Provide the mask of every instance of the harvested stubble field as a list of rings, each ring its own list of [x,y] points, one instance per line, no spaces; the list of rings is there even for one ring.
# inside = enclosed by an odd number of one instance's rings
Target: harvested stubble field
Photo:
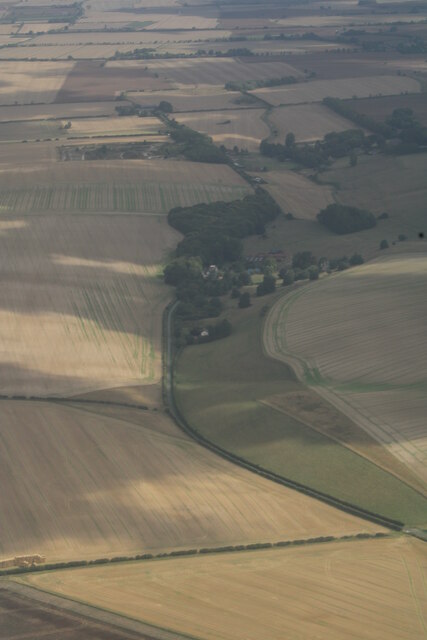
[[[149,61],[145,64],[152,73],[158,73],[160,77],[171,82],[190,85],[199,84],[222,85],[230,81],[240,82],[294,75],[295,76],[302,75],[299,71],[286,62],[254,62],[250,63],[237,58],[192,58],[194,59],[162,60]],[[110,62],[108,67],[113,68],[120,62]]]
[[[303,103],[320,102],[326,97],[349,98],[399,94],[403,92],[417,93],[421,89],[418,81],[408,77],[389,75],[382,75],[347,79],[343,78],[334,80],[318,80],[276,88],[267,88],[257,89],[251,93],[274,106]]]
[[[129,98],[142,106],[147,105],[153,106],[164,100],[171,103],[175,112],[186,111],[206,111],[235,108],[239,110],[240,106],[236,101],[242,97],[239,92],[226,91],[222,85],[200,85],[184,85],[180,86],[173,90],[167,91],[160,91],[128,92]]]
[[[282,487],[229,463],[186,438],[162,412],[140,411],[139,421],[128,421],[126,416],[110,417],[103,412],[98,415],[92,405],[67,405],[33,401],[1,400],[2,422],[0,428],[2,450],[0,507],[5,516],[1,523],[1,558],[30,553],[44,554],[48,561],[108,557],[158,550],[293,539],[322,535],[342,535],[380,531],[381,527],[363,521],[289,489]],[[163,423],[175,431],[170,435],[164,432]]]
[[[68,137],[81,136],[110,136],[133,135],[150,136],[165,132],[165,127],[161,121],[155,117],[121,116],[113,116],[111,117],[89,118],[80,118],[75,120],[71,120],[72,126],[66,133]],[[58,124],[63,126],[67,124],[67,119]]]
[[[187,206],[201,202],[238,199],[250,192],[248,184],[227,166],[175,161],[151,160],[112,160],[108,161],[82,161],[47,163],[39,166],[21,166],[19,176],[14,167],[0,171],[0,209],[5,213],[16,213],[29,214],[49,211],[56,212],[67,211],[80,212],[85,211],[151,213],[166,213],[175,206]]]
[[[174,247],[178,237],[163,217],[133,216],[35,216],[25,219],[2,220],[0,241],[1,253],[0,368],[0,394],[59,396],[96,389],[128,384],[151,384],[159,382],[161,374],[161,320],[163,309],[170,297],[170,291],[162,283],[158,273],[166,252]]]
[[[427,436],[425,428],[425,418],[427,411],[427,336],[423,319],[425,315],[425,292],[427,284],[427,258],[425,254],[402,254],[376,261],[324,279],[315,284],[296,291],[278,301],[269,316],[265,327],[264,340],[269,355],[292,363],[299,377],[307,383],[380,442],[414,472],[427,489]]]
[[[426,631],[427,602],[425,583],[427,575],[426,557],[422,541],[405,538],[333,543],[293,548],[147,562],[31,575],[26,580],[32,585],[160,626],[166,626],[179,632],[207,640],[256,640],[260,638],[282,640],[284,636],[297,640],[316,638],[339,640],[377,640],[382,637],[397,640],[420,640]]]
[[[61,62],[1,61],[0,68],[1,79],[0,86],[0,104],[7,105],[12,105],[16,102],[21,104],[53,102],[57,94],[73,66],[72,62]]]
[[[284,143],[287,134],[293,132],[297,142],[312,142],[323,138],[327,133],[334,132],[339,132],[350,129],[355,128],[354,123],[340,116],[321,104],[311,104],[307,105],[303,105],[280,107],[273,110],[269,116],[269,120],[273,128],[276,132],[272,141]]]
[[[146,69],[145,61],[139,61],[137,65],[127,64],[123,61],[119,63],[108,63],[96,61],[78,61],[69,73],[56,96],[55,102],[62,103],[88,101],[114,100],[116,96],[125,91],[130,90],[136,91],[148,89],[165,89],[169,87],[169,83],[155,77],[153,73]],[[59,62],[50,64],[63,64]]]
[[[239,109],[241,110],[225,111],[211,111],[204,113],[184,113],[176,115],[175,118],[178,122],[198,131],[209,135],[217,145],[223,145],[231,150],[235,145],[240,149],[247,149],[250,151],[258,151],[261,140],[267,137],[270,133],[269,128],[263,119],[265,109]]]
[[[307,418],[307,412],[285,412],[277,406],[277,398],[303,392],[313,394],[306,406],[318,401],[318,396],[297,379],[290,366],[266,356],[264,350],[260,314],[266,298],[252,297],[252,308],[241,311],[232,300],[224,315],[233,323],[233,334],[226,339],[213,343],[194,346],[184,349],[177,360],[174,379],[174,391],[177,404],[187,423],[207,439],[243,458],[285,477],[374,512],[412,524],[427,522],[427,500],[398,478],[404,478],[409,484],[414,477],[406,466],[385,450],[382,456],[376,456],[377,441],[372,438],[370,443],[363,442],[369,450],[369,456],[356,447],[341,444]],[[353,425],[353,442],[359,444],[358,427]]]
[[[334,201],[332,190],[329,186],[317,184],[299,173],[284,169],[284,170],[269,171],[262,177],[268,182],[264,187],[272,196],[280,206],[285,213],[291,212],[297,218],[301,220],[315,220],[317,213],[323,208]],[[253,173],[255,177],[259,173]]]
[[[63,118],[69,120],[73,118],[107,116],[114,115],[117,102],[106,102],[101,102],[62,104],[36,105],[22,105],[6,106],[0,107],[0,122],[7,122],[37,120],[45,120]],[[125,104],[121,100],[121,105]]]

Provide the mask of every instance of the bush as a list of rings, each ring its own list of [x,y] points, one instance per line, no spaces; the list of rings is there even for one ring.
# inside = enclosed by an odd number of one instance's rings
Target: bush
[[[293,284],[295,279],[295,274],[293,269],[287,269],[280,273],[280,274],[283,280],[283,286],[288,286]]]
[[[335,233],[342,235],[352,233],[377,226],[375,217],[371,212],[354,207],[338,204],[331,204],[319,212],[317,218],[319,222]]]
[[[313,265],[308,268],[308,273],[310,281],[311,280],[317,280],[319,277],[319,270],[317,266],[315,265]]]
[[[351,266],[355,266],[360,265],[364,263],[364,260],[361,254],[354,253],[351,257],[350,256],[349,262]]]
[[[275,291],[276,287],[276,278],[272,275],[264,275],[263,282],[259,284],[256,290],[257,296],[261,296],[266,295]]]
[[[245,292],[240,295],[239,302],[238,304],[239,308],[247,308],[251,306],[251,301],[249,292]]]
[[[389,244],[387,240],[385,239],[383,239],[380,243],[379,247],[381,251],[382,250],[387,249],[389,248]]]
[[[292,262],[292,266],[295,270],[295,268],[304,270],[311,266],[316,264],[316,259],[312,252],[308,251],[304,251],[302,252],[297,252],[293,257]]]
[[[403,234],[399,234],[398,239],[398,241],[405,241],[407,240],[407,236]]]

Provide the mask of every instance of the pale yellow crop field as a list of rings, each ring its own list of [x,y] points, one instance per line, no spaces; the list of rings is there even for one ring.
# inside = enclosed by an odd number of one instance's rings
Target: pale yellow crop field
[[[2,303],[0,313],[0,394],[15,395],[63,395],[122,385],[159,383],[161,373],[161,320],[163,309],[172,295],[158,276],[162,261],[177,242],[179,234],[169,227],[164,217],[148,216],[41,216],[1,221],[0,252],[1,279],[0,288]]]
[[[39,143],[24,148],[28,155],[33,150],[33,163],[19,164],[20,172],[16,173],[16,165],[5,160],[6,166],[2,169],[0,153],[0,210],[3,214],[12,213],[30,214],[44,212],[80,212],[84,211],[146,213],[166,213],[175,206],[187,206],[202,202],[238,199],[251,192],[246,182],[226,165],[211,165],[199,163],[159,160],[124,160],[53,162],[37,162]],[[46,150],[55,152],[54,147],[50,147]]]
[[[421,541],[405,538],[334,543],[278,550],[267,550],[136,563],[31,575],[24,580],[32,585],[166,628],[206,640],[257,640],[264,637],[270,640],[306,640],[313,638],[337,640],[419,640],[425,636],[427,613],[427,597],[425,589],[427,574],[426,553]]]
[[[50,560],[105,557],[177,548],[187,548],[310,537],[314,535],[342,535],[378,531],[381,527],[368,523],[294,491],[280,486],[229,463],[186,438],[161,411],[140,411],[130,420],[119,412],[116,417],[97,412],[93,405],[77,405],[15,400],[1,400],[2,419],[0,427],[2,449],[0,509],[4,516],[1,523],[1,557],[12,557],[16,554],[42,553]]]
[[[222,85],[197,85],[193,86],[189,85],[182,85],[173,90],[167,91],[155,91],[127,92],[128,97],[142,105],[156,105],[162,100],[168,101],[172,104],[174,111],[208,111],[234,108],[238,109],[240,107],[235,101],[242,97],[240,92],[226,91]]]
[[[53,102],[67,75],[73,66],[73,62],[56,62],[2,61],[0,65],[0,73],[2,80],[0,87],[0,103],[5,105],[17,103],[36,103]]]
[[[269,315],[264,336],[267,351],[271,356],[290,361],[301,378],[373,436],[409,467],[427,487],[427,434],[425,428],[425,417],[427,413],[427,343],[424,318],[426,309],[427,265],[427,253],[415,254],[396,254],[329,277],[294,292],[278,301]]]
[[[350,24],[355,27],[359,26],[385,24],[413,22],[421,22],[425,19],[425,15],[403,14],[396,15],[359,15],[341,16],[337,15],[323,16],[310,16],[290,17],[271,21],[275,24],[282,27],[310,27],[347,26]]]
[[[403,92],[417,93],[421,90],[418,81],[408,77],[393,75],[376,76],[353,78],[346,78],[330,80],[315,80],[298,84],[288,85],[284,87],[255,89],[252,93],[274,106],[303,103],[320,102],[326,97],[347,98],[399,94]]]
[[[145,135],[150,136],[158,134],[166,129],[163,124],[157,117],[120,116],[112,116],[114,117],[87,118],[71,119],[71,128],[67,131],[67,135],[72,137],[77,136],[98,136]],[[67,124],[67,119],[59,123],[63,126]]]
[[[240,109],[242,110],[224,111],[212,111],[204,113],[183,113],[175,115],[175,118],[178,122],[198,131],[209,135],[217,145],[223,145],[230,149],[237,145],[239,149],[247,149],[250,151],[258,151],[260,143],[262,139],[268,137],[270,132],[267,124],[261,119],[266,110],[262,109]]]
[[[0,122],[38,120],[62,118],[69,120],[76,117],[81,117],[108,116],[114,114],[117,102],[106,102],[94,102],[82,103],[60,104],[56,103],[47,105],[22,105],[6,106],[0,107]]]
[[[274,128],[277,132],[275,136],[276,141],[284,143],[287,134],[293,132],[297,142],[312,142],[323,138],[327,133],[334,132],[339,132],[350,129],[355,128],[355,124],[335,113],[323,105],[314,103],[314,104],[281,107],[274,109],[269,116],[269,120]]]
[[[270,193],[285,213],[291,212],[297,218],[305,220],[315,220],[317,213],[323,208],[334,201],[332,191],[332,189],[328,186],[319,185],[300,174],[289,170],[274,170],[261,175],[268,183],[262,186]],[[259,173],[255,173],[254,176],[259,176]]]

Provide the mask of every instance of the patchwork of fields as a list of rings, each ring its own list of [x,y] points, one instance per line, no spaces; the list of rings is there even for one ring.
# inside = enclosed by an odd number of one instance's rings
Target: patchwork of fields
[[[31,576],[28,581],[32,585],[157,625],[164,625],[166,618],[170,629],[210,640],[243,640],[267,637],[271,640],[283,640],[283,629],[294,640],[327,637],[334,640],[375,640],[386,637],[393,640],[418,640],[424,636],[427,605],[425,583],[427,569],[423,542],[401,538],[393,539],[335,543],[296,548],[128,564],[124,566],[80,569],[70,572],[54,572]]]
[[[425,431],[427,367],[424,351],[427,344],[425,327],[422,321],[425,299],[423,294],[427,284],[427,259],[425,254],[399,254],[330,277],[279,300],[271,312],[265,330],[264,340],[269,355],[291,362],[300,377],[377,439],[414,472],[427,487],[426,463],[427,459],[427,442]]]

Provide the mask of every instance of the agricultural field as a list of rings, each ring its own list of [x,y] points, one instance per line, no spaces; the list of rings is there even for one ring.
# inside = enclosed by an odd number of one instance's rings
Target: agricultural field
[[[179,236],[162,217],[148,216],[45,216],[25,218],[2,219],[0,240],[2,280],[0,285],[2,301],[0,313],[0,394],[54,396],[130,384],[158,384],[161,373],[161,319],[164,307],[170,299],[171,291],[162,284],[159,273],[167,252],[173,248]]]
[[[425,299],[423,295],[427,284],[427,253],[417,254],[400,254],[378,260],[324,279],[314,285],[296,291],[276,303],[266,324],[264,340],[268,354],[291,363],[298,376],[369,433],[418,476],[427,489],[427,438],[425,433],[427,361],[426,355],[427,344],[423,322]]]
[[[182,113],[175,116],[175,118],[178,122],[198,131],[209,135],[217,145],[223,145],[230,150],[236,145],[239,149],[247,149],[250,151],[258,151],[261,140],[269,136],[270,131],[268,126],[263,119],[265,113],[264,109],[238,109],[231,111],[211,111],[204,113]]]
[[[238,102],[242,97],[241,92],[227,91],[222,86],[208,85],[181,85],[175,89],[167,91],[159,91],[127,92],[128,98],[143,106],[153,106],[164,100],[172,104],[174,112],[199,111],[206,111],[236,108],[237,109],[241,108]]]
[[[348,102],[348,106],[357,112],[365,114],[381,122],[390,117],[394,109],[403,108],[409,108],[413,111],[415,118],[425,126],[427,125],[427,93],[419,93],[410,95],[387,97],[356,100]]]
[[[22,105],[6,106],[0,107],[0,122],[10,122],[36,120],[48,120],[62,118],[69,120],[73,118],[107,116],[114,115],[117,102],[89,102],[66,104],[32,105]]]
[[[276,88],[264,88],[255,90],[250,93],[274,106],[316,102],[320,102],[326,97],[334,97],[344,99],[349,98],[399,94],[404,92],[417,93],[420,89],[420,85],[415,79],[403,76],[387,75],[346,79],[344,78],[333,80],[318,80]]]
[[[1,65],[2,81],[0,87],[0,104],[5,105],[37,103],[53,102],[57,94],[73,66],[72,62],[51,62],[3,61]]]
[[[63,600],[16,583],[4,582],[0,585],[0,640],[11,640],[17,637],[33,638],[52,637],[52,633],[63,640],[141,640],[140,632],[149,632],[147,625],[139,625],[146,628],[137,629],[137,623],[123,625],[123,619],[116,616],[105,614],[94,616],[94,609],[77,605],[73,606]],[[144,636],[152,640],[168,640],[168,638],[155,634]]]
[[[127,135],[150,136],[157,135],[165,132],[165,128],[162,122],[156,117],[120,116],[122,117],[115,116],[111,117],[85,118],[70,120],[72,125],[67,132],[67,137],[106,136],[120,136]],[[59,121],[59,126],[63,127],[67,124],[67,120]]]
[[[386,637],[392,640],[418,640],[424,636],[427,602],[424,584],[427,571],[425,553],[422,541],[405,538],[385,539],[335,543],[284,549],[148,562],[36,574],[25,580],[31,585],[159,626],[165,626],[176,631],[205,640],[253,640],[264,637],[274,640],[283,640],[283,629],[294,640],[305,640],[309,638],[329,638],[333,640],[375,640]]]
[[[334,202],[332,188],[328,185],[320,185],[309,179],[303,175],[293,171],[283,169],[270,171],[262,175],[263,179],[267,182],[264,187],[272,196],[280,206],[285,213],[291,213],[299,220],[315,220],[319,210]],[[261,175],[254,172],[253,176]]]
[[[187,85],[203,84],[216,85],[223,85],[227,82],[233,81],[238,82],[287,76],[298,76],[303,74],[289,64],[282,61],[274,62],[247,62],[237,58],[206,58],[202,58],[171,60],[160,60],[148,61],[144,64],[152,73],[156,73],[165,81]],[[108,63],[108,68],[113,69],[125,63],[113,61]]]
[[[202,202],[237,199],[249,193],[250,189],[244,180],[225,165],[210,166],[202,163],[156,160],[128,160],[108,161],[86,161],[43,163],[36,167],[28,166],[18,175],[13,167],[0,172],[0,210],[5,214],[17,213],[26,214],[45,212],[77,212],[82,211],[146,213],[166,213],[175,206],[186,206]]]
[[[388,452],[380,460],[376,454],[377,443],[372,439],[368,458],[326,434],[303,415],[283,411],[277,404],[277,396],[306,391],[307,387],[297,379],[289,366],[266,355],[264,349],[260,318],[261,310],[266,303],[271,305],[273,301],[253,295],[251,308],[243,310],[237,308],[235,301],[230,300],[224,315],[233,324],[233,334],[227,338],[216,342],[192,346],[182,351],[175,365],[174,392],[177,406],[189,425],[206,438],[227,450],[280,475],[371,511],[412,524],[427,523],[427,499],[412,488],[414,473]],[[355,424],[354,430],[356,441],[358,428]]]
[[[136,421],[129,421],[119,413],[114,417],[96,411],[96,405],[72,402],[56,403],[3,399],[0,433],[3,454],[0,472],[2,487],[0,506],[6,516],[1,523],[1,559],[34,552],[46,556],[47,561],[98,558],[160,550],[299,539],[322,535],[353,535],[358,533],[384,531],[380,526],[369,523],[241,469],[201,447],[182,434],[162,411],[140,410]],[[164,424],[175,431],[171,434],[164,433]]]
[[[78,61],[68,75],[56,97],[55,102],[60,103],[91,101],[113,100],[123,92],[144,90],[165,89],[169,87],[169,83],[157,78],[147,68],[143,61],[138,61],[138,64],[114,63],[107,64],[97,61]]]
[[[273,110],[269,116],[269,121],[275,133],[271,141],[284,143],[287,134],[291,132],[295,135],[296,142],[313,142],[323,138],[327,133],[334,132],[339,132],[350,129],[355,128],[355,124],[335,113],[323,105],[314,103],[315,104],[280,107]]]

